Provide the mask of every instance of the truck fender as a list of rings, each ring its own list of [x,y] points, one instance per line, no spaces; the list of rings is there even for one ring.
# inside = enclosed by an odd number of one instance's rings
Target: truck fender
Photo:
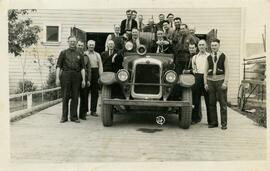
[[[115,73],[113,72],[103,72],[100,76],[100,82],[105,85],[110,85],[118,81],[116,79],[115,77]]]
[[[179,77],[178,84],[183,87],[188,87],[186,88],[191,87],[195,84],[195,77],[191,74],[183,74],[179,75]]]

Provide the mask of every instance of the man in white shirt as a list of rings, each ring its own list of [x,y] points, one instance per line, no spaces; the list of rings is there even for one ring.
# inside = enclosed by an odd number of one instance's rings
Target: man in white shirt
[[[206,50],[207,45],[205,40],[200,40],[198,44],[199,53],[192,58],[192,65],[193,71],[195,78],[195,82],[193,92],[193,102],[194,106],[192,114],[192,124],[195,124],[201,121],[202,117],[200,110],[201,102],[201,97],[203,94],[205,101],[207,113],[207,118],[208,124],[210,124],[209,109],[209,97],[208,93],[204,88],[204,75],[206,64],[207,56],[208,58],[209,54]]]
[[[87,43],[88,49],[85,53],[89,58],[91,66],[91,80],[90,84],[91,102],[91,108],[90,108],[92,117],[93,116],[98,116],[96,112],[97,105],[99,94],[98,92],[99,88],[98,79],[100,75],[101,75],[103,71],[103,67],[101,57],[99,53],[94,51],[95,47],[95,41],[93,40],[89,40]]]

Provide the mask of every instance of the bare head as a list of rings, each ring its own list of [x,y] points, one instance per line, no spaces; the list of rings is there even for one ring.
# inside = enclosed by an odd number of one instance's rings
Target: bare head
[[[77,40],[75,36],[69,36],[68,39],[68,43],[70,48],[76,48],[77,42]]]
[[[207,44],[205,40],[203,39],[201,39],[198,43],[198,48],[200,52],[205,52],[207,47]]]
[[[132,37],[133,39],[137,39],[139,35],[139,33],[138,29],[134,28],[132,30]]]
[[[80,39],[77,43],[77,49],[81,51],[85,50],[84,49],[84,44]]]
[[[110,40],[107,42],[107,46],[109,50],[113,50],[115,46],[115,44],[113,40]]]
[[[194,25],[190,25],[189,27],[189,31],[191,34],[195,34],[196,30],[196,27]]]
[[[182,21],[181,23],[181,18],[177,17],[175,18],[174,19],[175,28],[180,28]]]
[[[95,43],[97,43],[93,40],[89,40],[87,43],[88,50],[92,52],[93,50],[94,52],[95,47]]]
[[[115,24],[114,27],[114,29],[115,33],[119,34],[120,32],[120,25],[119,24]]]
[[[168,19],[170,23],[171,22],[174,20],[174,15],[171,13],[170,12],[167,16],[167,21]]]
[[[138,15],[138,21],[141,22],[143,21],[143,15]]]
[[[197,48],[196,44],[192,42],[192,43],[189,44],[189,53],[192,54],[196,54],[197,50]]]
[[[131,17],[131,18],[135,20],[137,16],[137,11],[136,10],[132,10]]]
[[[180,27],[180,32],[183,34],[187,34],[188,30],[188,28],[186,24],[181,24]]]
[[[163,14],[159,14],[159,21],[161,21],[161,22],[165,20],[165,15]]]
[[[126,15],[128,19],[131,19],[132,12],[133,11],[129,9],[126,11]]]
[[[158,30],[157,33],[157,39],[159,40],[163,38],[164,37],[164,33],[163,30]]]
[[[211,45],[210,43],[211,47],[211,51],[214,52],[218,52],[220,47],[220,40],[216,38],[212,40],[211,41]]]

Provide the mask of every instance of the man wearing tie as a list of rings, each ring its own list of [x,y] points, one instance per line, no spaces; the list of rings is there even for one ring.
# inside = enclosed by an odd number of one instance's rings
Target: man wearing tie
[[[127,32],[132,32],[130,31],[134,28],[137,28],[137,22],[133,19],[131,18],[132,14],[132,12],[130,9],[126,11],[127,19],[122,20],[121,24],[119,25],[121,26],[120,35],[122,35]]]
[[[138,15],[138,30],[141,32],[143,32],[143,27],[144,29],[145,25],[143,22],[143,15]]]
[[[109,40],[107,45],[108,49],[108,50],[103,52],[101,55],[101,57],[103,65],[103,71],[106,72],[117,72],[120,68],[121,70],[122,59],[120,53],[119,55],[115,49],[115,46],[114,41],[110,40]]]
[[[227,88],[229,71],[228,66],[228,60],[226,56],[223,52],[219,51],[220,44],[220,40],[218,39],[213,39],[211,42],[211,50],[212,52],[207,58],[204,76],[205,89],[209,92],[209,105],[211,121],[210,125],[207,127],[211,128],[218,127],[217,107],[216,105],[217,101],[219,101],[220,107],[221,125],[221,129],[225,130],[226,128],[227,130]]]

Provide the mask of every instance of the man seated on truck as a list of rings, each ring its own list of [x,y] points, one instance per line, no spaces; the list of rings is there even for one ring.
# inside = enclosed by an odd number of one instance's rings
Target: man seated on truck
[[[107,45],[108,50],[103,52],[102,52],[101,56],[103,67],[103,71],[106,72],[106,71],[113,72],[117,72],[118,70],[123,68],[122,65],[123,59],[122,55],[118,54],[117,50],[115,50],[115,44],[113,40],[108,40]]]
[[[132,31],[131,38],[130,40],[133,45],[133,47],[132,52],[136,52],[138,47],[142,45],[145,45],[146,44],[144,39],[139,37],[139,32],[137,28],[133,28]]]
[[[154,53],[164,53],[168,54],[173,52],[171,50],[171,46],[170,42],[164,34],[163,30],[158,30],[157,33],[157,40],[155,40],[152,42],[152,46],[151,51]]]

